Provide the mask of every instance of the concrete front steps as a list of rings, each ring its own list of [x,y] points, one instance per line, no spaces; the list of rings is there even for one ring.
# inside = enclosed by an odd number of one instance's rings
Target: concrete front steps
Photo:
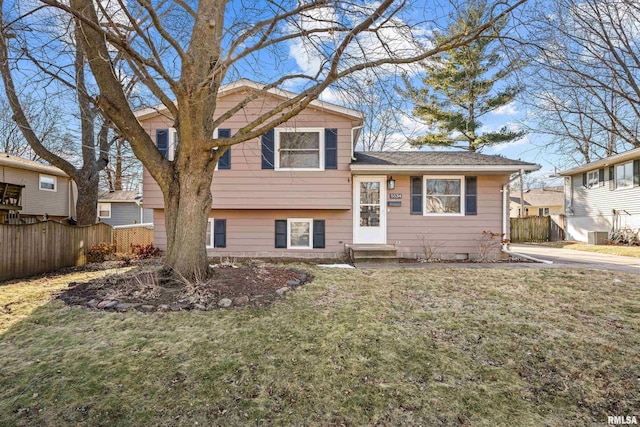
[[[349,247],[349,253],[351,261],[355,264],[395,264],[399,263],[399,259],[397,255],[397,250],[394,245],[382,244],[354,244]]]

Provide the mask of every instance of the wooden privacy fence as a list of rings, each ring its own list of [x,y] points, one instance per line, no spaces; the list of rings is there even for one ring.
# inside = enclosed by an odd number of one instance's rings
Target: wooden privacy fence
[[[24,277],[56,270],[65,267],[83,265],[87,263],[87,252],[93,245],[112,242],[112,227],[106,224],[98,224],[83,227],[71,226],[51,221],[32,224],[0,224],[0,281]]]
[[[533,216],[521,218],[510,218],[510,241],[514,243],[529,242],[536,242],[557,241],[564,240],[564,215],[554,215],[552,216]]]
[[[152,223],[148,224],[141,224],[122,226],[115,226],[113,230],[113,242],[116,246],[116,252],[126,253],[131,252],[132,245],[148,245],[153,243],[153,236],[154,232]]]

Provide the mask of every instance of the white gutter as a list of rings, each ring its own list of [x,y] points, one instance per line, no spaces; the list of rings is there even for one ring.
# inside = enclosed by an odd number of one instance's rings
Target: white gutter
[[[378,165],[352,164],[350,167],[351,170],[356,171],[381,172],[381,173],[393,171],[398,172],[406,171],[407,172],[429,172],[458,171],[501,172],[513,172],[514,170],[527,171],[534,171],[540,169],[540,166],[536,165],[525,166],[521,165]]]
[[[351,128],[351,160],[356,160],[355,155],[354,157],[355,145],[355,131],[361,130],[364,126],[365,125],[362,125]]]

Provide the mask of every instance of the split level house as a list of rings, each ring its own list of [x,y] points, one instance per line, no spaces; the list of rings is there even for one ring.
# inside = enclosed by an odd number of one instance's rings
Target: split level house
[[[567,240],[589,241],[589,233],[606,233],[623,228],[631,228],[636,230],[640,228],[640,147],[625,152],[607,157],[560,173],[565,179],[565,209],[567,218],[566,229]]]
[[[15,224],[37,222],[45,219],[60,220],[75,216],[75,205],[76,191],[75,184],[69,176],[58,168],[4,153],[0,153],[0,223],[10,223]]]
[[[143,201],[141,192],[135,191],[126,191],[118,190],[116,191],[103,191],[99,193],[98,208],[98,215],[99,221],[114,226],[121,226],[139,224],[148,224],[153,222],[153,211],[143,207]]]
[[[317,100],[313,102],[295,118],[254,140],[233,146],[219,161],[211,189],[213,198],[206,240],[209,256],[234,256],[343,257],[353,247],[382,248],[402,257],[422,257],[425,245],[437,246],[441,258],[474,258],[477,254],[478,243],[483,231],[508,232],[508,185],[512,173],[539,169],[538,165],[520,161],[468,152],[353,152],[365,118],[360,112]],[[156,142],[161,152],[172,160],[177,142],[173,123],[163,106],[137,111],[137,118]],[[216,132],[218,137],[230,136],[246,123],[296,95],[288,91],[270,89],[230,118]],[[146,169],[143,180],[145,207],[153,209],[154,243],[162,249],[166,248],[165,217],[162,192]],[[225,85],[220,89],[216,114],[220,114],[244,100],[248,93],[264,90],[264,86],[247,79]]]

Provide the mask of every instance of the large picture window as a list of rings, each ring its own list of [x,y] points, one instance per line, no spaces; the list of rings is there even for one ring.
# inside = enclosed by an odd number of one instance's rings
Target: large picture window
[[[425,200],[424,215],[464,215],[464,177],[460,176],[424,176]]]
[[[619,189],[625,188],[629,188],[633,187],[633,162],[627,162],[629,163],[619,164],[615,166],[615,170],[616,188]]]
[[[274,168],[286,170],[320,170],[324,169],[324,129],[308,128],[300,128],[296,129],[275,129],[276,164]]]

